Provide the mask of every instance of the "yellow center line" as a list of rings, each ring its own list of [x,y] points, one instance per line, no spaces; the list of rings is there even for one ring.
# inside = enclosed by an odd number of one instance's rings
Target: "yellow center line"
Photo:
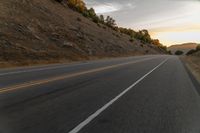
[[[117,68],[118,67],[127,65],[141,62],[148,60],[151,60],[158,57],[152,57],[154,58],[149,58],[135,61],[119,64],[108,66],[100,68],[98,68],[94,69],[81,72],[70,74],[65,75],[51,78],[40,80],[32,81],[25,83],[21,84],[8,87],[0,88],[0,94],[3,93],[12,91],[25,88],[34,86],[44,84],[51,82],[57,81],[69,78],[76,77],[78,76],[87,74],[92,73],[98,72],[106,70],[113,68]]]

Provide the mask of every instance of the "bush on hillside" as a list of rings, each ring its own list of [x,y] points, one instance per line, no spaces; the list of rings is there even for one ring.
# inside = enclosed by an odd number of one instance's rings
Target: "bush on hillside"
[[[82,12],[86,11],[87,8],[86,7],[85,3],[81,0],[67,0],[67,3],[69,7],[81,13],[84,13]]]
[[[141,30],[138,32],[136,32],[135,37],[136,38],[140,40],[144,43],[152,43],[152,40],[148,31],[146,30]]]
[[[108,16],[107,17],[105,21],[105,24],[110,27],[115,27],[116,26],[116,22],[115,21],[112,17]]]
[[[100,23],[104,24],[105,23],[105,19],[103,15],[100,15],[99,17]]]
[[[175,53],[175,55],[183,55],[184,52],[180,50],[177,50]]]

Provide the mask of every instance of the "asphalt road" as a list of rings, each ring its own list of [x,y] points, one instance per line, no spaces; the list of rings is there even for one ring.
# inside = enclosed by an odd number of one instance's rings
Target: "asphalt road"
[[[175,56],[169,56],[161,55],[155,56],[143,56],[102,60],[98,61],[82,62],[70,64],[63,64],[49,65],[37,67],[20,68],[12,69],[0,69],[0,133],[200,133],[200,97],[198,93],[199,86],[193,84],[193,82],[179,58]]]

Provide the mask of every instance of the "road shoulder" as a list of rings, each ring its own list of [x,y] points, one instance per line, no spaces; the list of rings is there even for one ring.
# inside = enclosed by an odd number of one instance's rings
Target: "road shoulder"
[[[189,75],[194,85],[197,89],[197,90],[200,95],[200,65],[199,58],[197,57],[182,57],[180,58]]]

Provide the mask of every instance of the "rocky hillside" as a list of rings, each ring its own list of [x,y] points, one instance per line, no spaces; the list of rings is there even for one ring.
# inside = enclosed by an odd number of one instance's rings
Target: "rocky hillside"
[[[64,61],[69,61],[82,60],[107,57],[126,56],[132,55],[155,54],[163,53],[163,51],[154,45],[150,44],[144,44],[137,40],[131,40],[127,35],[117,32],[105,25],[93,23],[90,19],[84,17],[79,13],[72,10],[65,5],[59,3],[54,0],[1,0],[0,5],[0,65],[12,64],[17,65],[26,65],[36,63],[48,63]]]
[[[189,51],[196,48],[198,44],[196,43],[185,43],[183,44],[179,44],[170,46],[168,49],[169,50],[174,54],[177,50],[180,50],[184,52],[185,55],[188,51]]]

